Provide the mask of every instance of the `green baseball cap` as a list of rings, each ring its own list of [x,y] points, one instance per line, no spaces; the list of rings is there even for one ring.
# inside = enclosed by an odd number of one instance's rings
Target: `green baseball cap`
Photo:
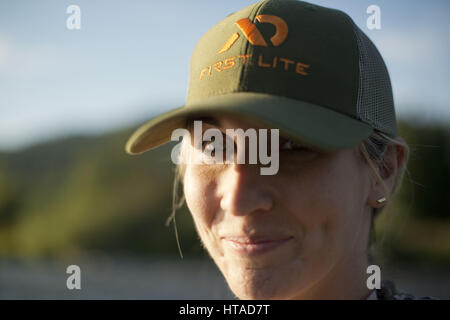
[[[138,154],[157,147],[170,141],[173,130],[186,127],[187,119],[197,116],[232,115],[259,121],[269,127],[279,129],[281,133],[318,149],[331,150],[353,147],[365,139],[376,129],[392,137],[397,136],[396,118],[389,74],[380,53],[372,42],[357,26],[348,15],[338,10],[327,8],[296,0],[262,0],[228,15],[204,34],[197,44],[191,57],[189,83],[185,105],[155,117],[136,130],[126,143],[126,151],[130,154]]]

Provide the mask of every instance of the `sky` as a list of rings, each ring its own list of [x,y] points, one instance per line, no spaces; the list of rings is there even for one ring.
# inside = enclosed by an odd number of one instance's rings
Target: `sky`
[[[245,0],[212,1],[208,0],[174,0],[170,1],[138,0],[129,1],[123,0],[1,0],[0,5],[0,151],[14,151],[35,143],[73,134],[97,134],[141,124],[155,115],[183,105],[186,98],[190,57],[196,43],[208,29],[231,13],[256,2]],[[315,4],[339,9],[349,14],[356,23],[375,43],[387,64],[391,78],[398,118],[413,118],[450,124],[450,1],[442,0],[417,1],[407,0],[309,0]],[[381,8],[381,30],[369,30],[366,25],[369,15],[366,11],[371,4]],[[68,30],[66,22],[70,15],[66,11],[70,5],[78,5],[81,11],[80,29]]]

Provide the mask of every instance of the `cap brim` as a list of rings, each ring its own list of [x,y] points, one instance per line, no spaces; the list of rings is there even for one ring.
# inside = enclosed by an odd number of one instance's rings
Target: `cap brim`
[[[263,93],[241,92],[216,96],[205,99],[200,102],[179,108],[162,114],[150,120],[135,131],[126,144],[126,152],[130,154],[138,154],[157,147],[170,141],[173,130],[186,127],[186,119],[195,116],[234,115],[251,120],[255,120],[269,128],[278,128],[282,134],[301,141],[307,145],[324,150],[334,150],[348,148],[355,146],[370,135],[373,129],[370,125],[344,114],[339,113],[328,108],[297,100]]]

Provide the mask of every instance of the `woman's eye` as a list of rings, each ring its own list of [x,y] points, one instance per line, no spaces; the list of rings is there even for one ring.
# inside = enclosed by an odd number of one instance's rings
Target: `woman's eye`
[[[287,140],[281,143],[281,149],[285,150],[296,151],[309,151],[309,149],[294,141],[290,140]]]
[[[221,149],[223,150],[224,148],[223,143],[214,141],[204,141],[203,144],[203,152],[205,152],[211,155],[215,155],[215,152],[220,150]]]
[[[211,153],[216,150],[216,146],[214,142],[214,141],[212,142],[203,142],[204,147],[204,151],[206,151],[210,153]]]

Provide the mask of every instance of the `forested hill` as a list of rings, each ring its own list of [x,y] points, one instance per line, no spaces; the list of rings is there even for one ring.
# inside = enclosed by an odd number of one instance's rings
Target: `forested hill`
[[[15,153],[0,154],[0,255],[57,255],[80,250],[100,250],[151,254],[156,253],[178,253],[173,228],[164,227],[166,219],[170,213],[174,170],[170,157],[171,143],[165,146],[138,156],[131,156],[125,153],[124,145],[132,129],[97,137],[73,137],[34,146]],[[191,220],[184,208],[177,215],[177,222],[182,238],[183,250],[199,252],[200,247],[190,248],[196,243]]]

